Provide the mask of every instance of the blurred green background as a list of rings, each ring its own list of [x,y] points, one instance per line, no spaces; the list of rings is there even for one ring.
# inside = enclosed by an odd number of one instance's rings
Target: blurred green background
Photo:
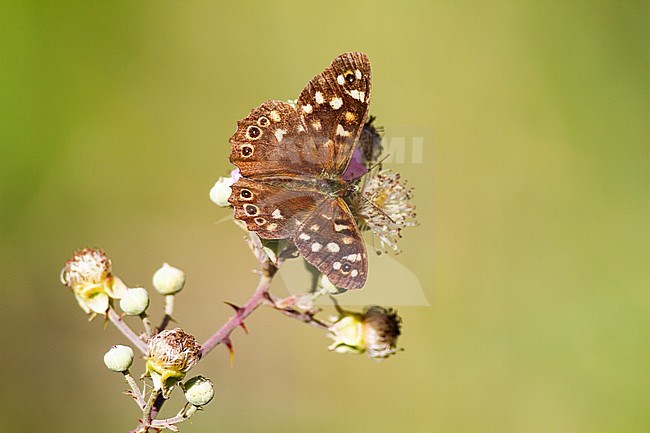
[[[189,280],[175,310],[179,324],[203,340],[231,314],[221,300],[243,303],[255,285],[254,261],[232,223],[214,224],[230,213],[209,202],[208,193],[216,178],[228,172],[229,139],[238,120],[265,99],[296,98],[303,85],[342,52],[361,49],[372,59],[374,85],[371,112],[388,131],[427,128],[421,164],[391,164],[414,186],[420,227],[405,231],[399,262],[417,277],[432,306],[399,308],[404,320],[403,353],[378,365],[363,357],[330,354],[323,333],[262,309],[248,320],[251,335],[235,334],[236,364],[231,369],[226,351],[218,349],[196,369],[214,380],[218,394],[206,411],[181,427],[184,432],[649,432],[648,329],[648,2],[267,2],[3,2],[0,7],[1,245],[0,360],[4,370],[0,406],[2,432],[120,432],[133,428],[138,411],[122,392],[124,381],[104,368],[101,357],[110,345],[126,341],[110,326],[103,332],[101,319],[89,324],[68,290],[58,282],[59,270],[77,246],[102,246],[113,259],[115,272],[129,284],[150,286],[150,277],[164,260],[187,271]],[[407,290],[396,280],[394,291]]]

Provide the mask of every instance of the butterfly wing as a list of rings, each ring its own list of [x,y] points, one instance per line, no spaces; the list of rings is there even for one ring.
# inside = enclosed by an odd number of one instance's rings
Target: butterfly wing
[[[263,239],[286,239],[291,238],[303,221],[325,200],[325,196],[316,191],[293,189],[284,185],[278,186],[262,181],[257,181],[241,178],[231,186],[232,191],[229,201],[234,207],[236,218],[245,222],[248,230],[256,232]]]
[[[302,122],[318,149],[326,148],[331,155],[322,162],[326,172],[340,176],[344,173],[348,166],[368,113],[371,89],[371,70],[369,61],[365,54],[357,52],[343,54],[336,58],[329,67],[310,81],[301,93],[297,103],[297,111],[302,118]]]
[[[364,242],[353,217],[344,199],[327,197],[302,224],[295,233],[293,240],[304,258],[328,277],[331,282],[338,287],[349,289],[357,289],[364,286],[367,276],[367,254]]]
[[[322,147],[317,148],[303,124],[294,107],[286,102],[270,100],[253,109],[247,117],[238,121],[237,130],[230,139],[231,147],[230,161],[239,168],[242,175],[252,179],[264,179],[281,177],[288,178],[303,176],[309,176],[313,177],[321,174],[323,170],[323,162],[332,157],[330,151]]]

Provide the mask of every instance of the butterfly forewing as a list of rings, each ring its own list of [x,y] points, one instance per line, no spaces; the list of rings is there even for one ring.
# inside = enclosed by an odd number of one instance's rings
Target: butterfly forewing
[[[356,289],[364,286],[367,276],[367,253],[363,240],[352,215],[346,203],[340,198],[328,198],[302,223],[294,237],[294,242],[305,259],[327,276],[334,285],[349,289]]]
[[[297,110],[317,147],[331,150],[332,158],[324,162],[324,169],[331,174],[342,175],[346,170],[367,115],[370,100],[371,86],[371,71],[369,62],[364,53],[353,52],[344,54],[336,58],[329,67],[310,81],[301,93],[297,103]]]
[[[258,179],[278,177],[315,176],[320,174],[323,169],[322,162],[329,157],[329,152],[325,149],[315,147],[312,140],[293,106],[285,102],[270,100],[252,110],[247,117],[239,121],[236,133],[230,138],[231,148],[230,161],[239,168],[242,175],[252,179]]]

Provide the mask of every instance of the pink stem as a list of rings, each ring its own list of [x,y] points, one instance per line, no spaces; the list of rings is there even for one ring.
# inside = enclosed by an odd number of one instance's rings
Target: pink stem
[[[117,329],[131,341],[142,354],[146,354],[147,346],[131,329],[121,318],[115,311],[112,307],[109,307],[107,314],[108,319],[115,325]]]
[[[202,344],[202,357],[206,356],[213,348],[228,341],[230,335],[237,327],[241,326],[245,319],[256,309],[263,303],[270,288],[273,277],[278,268],[268,261],[264,263],[262,275],[255,291],[249,300],[241,307],[235,313],[225,324]]]

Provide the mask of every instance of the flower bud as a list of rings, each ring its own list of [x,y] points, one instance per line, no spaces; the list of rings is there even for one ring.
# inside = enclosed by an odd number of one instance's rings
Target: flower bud
[[[128,289],[120,301],[120,308],[128,315],[136,316],[145,312],[149,305],[149,296],[147,290],[138,286],[137,288]]]
[[[201,356],[201,348],[194,336],[186,333],[181,328],[177,328],[172,330],[166,330],[161,332],[149,340],[147,352],[146,371],[145,375],[151,376],[154,383],[154,388],[163,390],[163,396],[167,398],[173,386],[185,377],[186,372],[197,364]]]
[[[216,204],[221,207],[227,207],[231,205],[228,201],[232,191],[231,187],[233,183],[232,178],[228,177],[220,177],[210,191],[210,199]]]
[[[232,192],[231,187],[241,176],[238,169],[236,169],[231,172],[231,177],[220,177],[210,191],[210,199],[216,204],[221,207],[229,207],[230,205],[228,200]]]
[[[122,345],[115,345],[104,355],[104,363],[109,369],[115,372],[124,372],[128,370],[133,363],[134,353],[130,347]]]
[[[160,269],[156,271],[153,277],[153,284],[155,289],[162,295],[172,295],[179,292],[183,287],[185,283],[186,277],[185,273],[179,269],[173,267],[166,263],[165,262]]]
[[[61,273],[61,282],[71,288],[81,308],[88,314],[105,314],[110,305],[110,298],[120,298],[127,287],[119,279],[111,274],[111,261],[101,249],[86,248],[76,251],[66,263]]]
[[[196,376],[186,382],[184,388],[185,397],[189,403],[195,406],[203,406],[208,404],[214,396],[214,385],[209,379],[202,376]]]
[[[338,353],[365,353],[372,359],[376,361],[384,359],[397,352],[396,345],[400,332],[401,320],[397,313],[390,309],[385,309],[378,306],[366,307],[363,314],[340,310],[340,314],[336,321],[331,327],[328,336],[335,341],[328,348]]]

